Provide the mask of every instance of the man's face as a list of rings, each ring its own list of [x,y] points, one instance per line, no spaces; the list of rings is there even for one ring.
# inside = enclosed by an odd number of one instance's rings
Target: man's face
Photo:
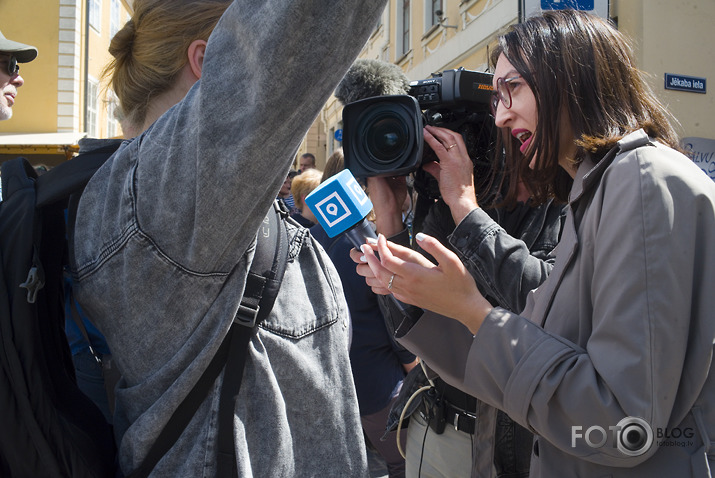
[[[24,79],[19,75],[19,71],[10,74],[9,67],[12,58],[10,54],[0,52],[0,120],[6,120],[11,118],[12,114],[12,107],[15,102],[15,98],[17,94],[17,89],[24,84]]]
[[[299,163],[301,172],[303,172],[307,170],[315,167],[310,157],[301,157]]]

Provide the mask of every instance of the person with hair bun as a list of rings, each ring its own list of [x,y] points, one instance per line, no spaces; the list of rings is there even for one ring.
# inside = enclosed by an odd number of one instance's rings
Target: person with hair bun
[[[406,319],[397,331],[398,341],[430,364],[445,381],[500,409],[535,434],[530,465],[530,477],[710,477],[715,469],[715,389],[714,346],[715,220],[715,184],[680,150],[673,119],[648,85],[643,73],[636,68],[631,42],[607,21],[583,12],[566,9],[546,12],[509,28],[492,51],[491,61],[495,68],[492,108],[496,126],[500,128],[512,177],[522,178],[538,202],[553,197],[568,201],[568,211],[554,266],[545,282],[530,294],[520,315],[492,305],[482,296],[466,265],[472,251],[489,246],[493,230],[465,229],[468,216],[481,213],[472,196],[456,187],[448,201],[453,213],[463,217],[454,234],[455,253],[424,233],[417,236],[418,243],[438,261],[436,265],[417,252],[378,238],[377,245],[352,255],[360,273],[376,293],[387,294],[426,310],[417,320]],[[449,168],[458,153],[448,147],[459,139],[448,132],[426,127],[425,139],[440,156],[440,168]]]
[[[213,359],[236,316],[255,249],[257,234],[287,175],[296,150],[314,118],[365,43],[385,5],[385,0],[265,0],[258,3],[222,0],[134,0],[132,17],[110,43],[113,60],[104,73],[119,100],[125,140],[88,183],[79,204],[72,255],[75,296],[106,338],[122,377],[116,389],[115,429],[121,473],[128,476],[141,465],[161,431]],[[251,331],[242,383],[232,415],[235,458],[228,455],[230,472],[220,473],[218,443],[219,398],[224,375],[218,377],[177,441],[158,463],[149,476],[195,477],[232,476],[300,477],[315,476],[367,476],[367,462],[348,354],[349,317],[337,271],[306,229],[284,220],[288,235],[288,258],[282,285],[268,317]],[[302,284],[312,284],[309,293]]]

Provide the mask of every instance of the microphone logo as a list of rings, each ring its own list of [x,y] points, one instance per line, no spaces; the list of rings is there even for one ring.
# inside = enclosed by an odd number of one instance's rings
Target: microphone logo
[[[326,225],[332,228],[337,224],[350,216],[350,210],[337,192],[334,192],[314,205]]]
[[[330,237],[334,237],[359,223],[369,212],[372,208],[372,203],[360,185],[349,170],[344,170],[324,182],[306,197],[305,202]]]

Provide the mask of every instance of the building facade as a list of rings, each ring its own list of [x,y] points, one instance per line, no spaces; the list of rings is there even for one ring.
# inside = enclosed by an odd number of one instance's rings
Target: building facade
[[[707,79],[715,79],[715,30],[711,27],[715,14],[715,0],[683,0],[677,3],[666,0],[620,0],[580,2],[573,0],[547,1],[507,0],[390,0],[380,21],[360,56],[364,58],[381,59],[399,65],[411,81],[429,78],[432,73],[460,67],[480,71],[487,71],[489,52],[497,36],[512,24],[521,21],[535,6],[563,4],[568,2],[594,5],[612,19],[619,29],[635,41],[638,66],[648,74],[652,88],[680,122],[679,132],[684,139],[684,146],[692,151],[694,158],[705,171],[715,178],[715,98],[713,91],[707,91]],[[332,97],[306,138],[300,152],[308,150],[307,144],[321,149],[315,152],[319,167],[335,149],[341,146],[342,106]],[[692,80],[705,88],[686,90],[666,89],[666,75]],[[317,138],[317,131],[325,142]]]
[[[33,62],[21,65],[21,74],[26,82],[19,90],[11,121],[0,122],[0,160],[20,154],[27,156],[34,162],[54,164],[69,157],[76,149],[77,140],[83,136],[104,138],[118,136],[121,132],[114,114],[117,102],[112,92],[104,87],[101,76],[102,70],[110,60],[108,49],[111,38],[130,17],[133,0],[4,0],[0,4],[0,29],[7,37],[38,47],[38,56]]]

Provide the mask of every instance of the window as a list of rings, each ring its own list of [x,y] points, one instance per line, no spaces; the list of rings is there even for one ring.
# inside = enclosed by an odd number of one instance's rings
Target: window
[[[110,37],[112,37],[119,31],[120,25],[120,0],[111,0],[110,13]]]
[[[442,5],[442,0],[427,0],[425,4],[425,30],[428,30],[434,26],[439,24],[439,18],[442,14],[443,10]]]
[[[101,0],[89,0],[89,23],[97,32],[101,31]]]
[[[401,7],[401,11],[398,17],[398,52],[401,57],[410,51],[410,0],[403,0],[397,5]]]
[[[97,125],[97,108],[98,84],[95,80],[90,79],[87,85],[87,94],[86,117],[86,123],[85,128],[88,136],[96,138],[98,136]]]
[[[118,135],[118,121],[116,117],[117,101],[116,97],[111,93],[106,105],[107,107],[107,137],[110,138],[114,137]]]
[[[425,10],[426,16],[426,26],[425,30],[428,30],[434,26],[440,24],[440,17],[443,11],[443,4],[442,0],[426,0]],[[436,13],[440,11],[440,14]]]

